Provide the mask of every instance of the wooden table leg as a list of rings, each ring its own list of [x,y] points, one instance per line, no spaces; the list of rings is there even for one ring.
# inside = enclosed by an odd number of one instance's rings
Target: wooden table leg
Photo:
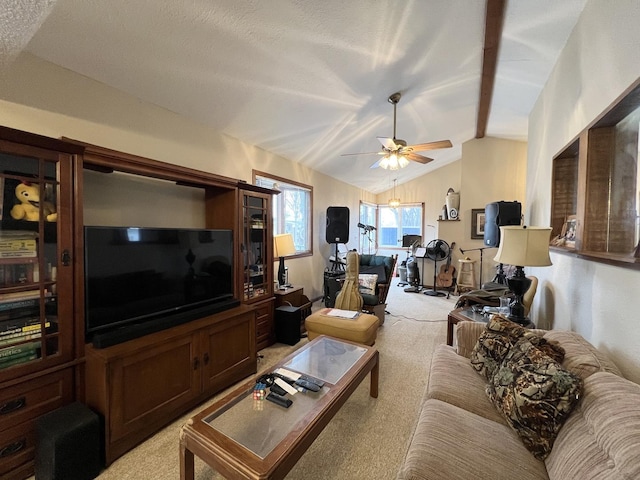
[[[378,397],[379,372],[379,355],[376,355],[376,362],[370,373],[370,396],[374,398]]]
[[[184,444],[180,443],[180,480],[194,480],[194,454],[184,446]]]
[[[448,318],[447,327],[447,345],[453,346],[453,334],[454,324],[457,324],[457,320],[451,316],[449,314]]]

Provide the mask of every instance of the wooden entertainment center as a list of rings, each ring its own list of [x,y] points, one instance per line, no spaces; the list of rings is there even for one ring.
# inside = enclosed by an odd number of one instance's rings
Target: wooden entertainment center
[[[57,140],[0,126],[1,177],[16,182],[34,179],[43,197],[47,192],[57,209],[57,220],[46,220],[46,212],[40,207],[40,218],[27,223],[36,233],[37,253],[33,259],[0,261],[0,266],[23,264],[30,275],[18,284],[0,280],[0,294],[33,292],[34,328],[38,328],[37,340],[9,340],[11,349],[37,342],[33,356],[0,369],[0,477],[4,479],[23,479],[33,474],[36,420],[39,416],[75,401],[83,402],[103,417],[105,453],[107,465],[141,441],[217,392],[257,371],[257,350],[274,342],[273,319],[274,310],[271,197],[278,192],[248,184],[243,181],[124,153],[65,138]],[[204,190],[205,223],[201,228],[232,229],[234,237],[234,296],[241,302],[239,306],[104,348],[97,348],[85,342],[84,322],[83,173],[87,169],[107,174],[115,171],[174,182],[179,185]],[[21,229],[10,223],[5,190],[1,231],[8,235]],[[48,304],[52,297],[55,304],[55,315]],[[33,162],[34,168],[24,168],[25,161]],[[9,353],[3,345],[0,350]]]

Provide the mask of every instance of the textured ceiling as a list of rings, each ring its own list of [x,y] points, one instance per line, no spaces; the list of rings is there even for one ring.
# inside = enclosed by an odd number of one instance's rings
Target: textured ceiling
[[[399,184],[460,158],[462,143],[475,137],[483,51],[485,3],[479,0],[385,0],[316,1],[306,0],[170,0],[57,0],[50,14],[25,48],[35,55],[262,148],[374,193],[388,189],[396,177]],[[507,4],[493,99],[485,135],[526,141],[528,114],[587,0],[509,0]],[[411,144],[450,139],[455,147],[426,153],[436,160],[427,165],[413,164],[397,172],[368,168],[379,158],[375,155],[340,157],[342,153],[379,151],[377,136],[393,136],[393,108],[386,98],[397,90],[404,94],[397,108],[397,136]],[[41,2],[45,17],[51,2]]]

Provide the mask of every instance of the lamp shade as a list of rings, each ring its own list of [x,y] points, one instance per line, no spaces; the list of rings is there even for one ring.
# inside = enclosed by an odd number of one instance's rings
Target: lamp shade
[[[505,226],[500,226],[500,233],[501,237],[499,249],[493,260],[499,263],[516,266],[548,266],[552,265],[549,255],[549,244],[551,228],[545,227]]]
[[[274,235],[274,257],[283,257],[293,255],[296,253],[296,249],[294,243],[292,235],[289,232],[284,234]]]

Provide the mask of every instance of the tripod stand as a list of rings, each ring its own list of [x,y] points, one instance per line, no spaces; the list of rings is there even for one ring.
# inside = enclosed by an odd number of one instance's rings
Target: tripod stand
[[[461,248],[459,249],[462,254],[465,254],[465,252],[474,251],[479,251],[480,253],[480,267],[479,271],[480,277],[479,276],[480,281],[479,284],[480,288],[482,288],[482,284],[483,260],[483,250],[490,248],[496,248],[494,247],[479,247],[481,248],[469,249],[464,250]]]

